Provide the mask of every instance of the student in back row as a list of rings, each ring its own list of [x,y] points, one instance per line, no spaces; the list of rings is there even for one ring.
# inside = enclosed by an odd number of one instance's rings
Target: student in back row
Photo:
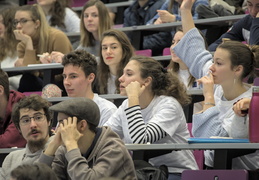
[[[99,51],[100,44],[100,40],[104,31],[111,29],[112,25],[112,21],[111,21],[107,7],[99,0],[90,0],[85,3],[85,4],[82,10],[81,16],[80,19],[80,43],[76,50],[84,50],[96,56],[100,56]],[[61,63],[62,61],[62,57],[66,54],[60,51],[55,51],[50,54],[50,56],[45,59],[45,61],[50,63],[51,59],[55,62]]]
[[[18,59],[15,63],[16,66],[26,66],[29,64],[35,64],[40,63],[39,59],[38,54],[42,55],[44,53],[50,53],[53,51],[58,51],[63,53],[67,53],[71,51],[72,47],[70,42],[66,35],[62,31],[52,28],[48,25],[43,11],[39,5],[26,5],[18,8],[15,14],[13,25],[15,29],[14,32],[16,39],[20,41],[17,47]],[[29,91],[40,91],[42,88],[42,81],[39,77],[39,74],[36,72],[30,72],[23,75],[21,79],[20,84],[18,91],[22,92]]]
[[[259,24],[259,0],[247,0],[247,7],[249,14],[244,17],[238,21],[231,27],[229,31],[222,35],[220,38],[210,45],[208,49],[211,51],[215,51],[216,49],[222,41],[223,38],[227,38],[231,40],[242,41],[246,41],[248,44],[253,45],[259,45],[259,30],[258,32]]]

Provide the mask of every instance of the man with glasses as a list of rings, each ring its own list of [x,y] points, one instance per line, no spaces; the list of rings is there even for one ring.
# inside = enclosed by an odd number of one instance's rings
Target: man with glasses
[[[11,119],[11,114],[13,105],[21,99],[24,95],[21,93],[9,89],[9,83],[8,76],[1,68],[0,71],[0,148],[22,147],[24,147],[26,143],[25,139],[22,136],[16,128],[12,120]]]
[[[108,127],[98,127],[100,119],[100,112],[96,103],[92,99],[76,97],[70,100],[63,101],[50,107],[50,109],[58,113],[57,119],[60,123],[55,136],[39,159],[39,162],[42,162],[52,167],[58,178],[64,180],[87,180],[85,179],[97,180],[106,177],[114,177],[122,179],[136,179],[133,162],[130,155],[119,136]]]
[[[14,106],[12,114],[12,118],[13,122],[24,138],[27,142],[26,146],[24,149],[11,152],[5,159],[2,165],[2,169],[0,177],[1,180],[9,179],[11,171],[18,166],[22,164],[31,164],[37,160],[47,144],[50,140],[51,132],[51,114],[49,110],[49,102],[37,95],[31,95],[22,99]]]

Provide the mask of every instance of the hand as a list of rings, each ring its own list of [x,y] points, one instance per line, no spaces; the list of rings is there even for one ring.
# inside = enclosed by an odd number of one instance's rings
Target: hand
[[[207,101],[212,103],[214,103],[210,101],[212,97],[214,102],[214,82],[213,77],[211,73],[210,72],[208,76],[205,76],[197,80],[198,84],[202,84],[203,86],[203,93],[206,103]]]
[[[62,63],[62,59],[64,55],[63,53],[55,51],[53,51],[53,53],[52,51],[50,55],[52,60],[52,61],[56,63]]]
[[[196,1],[194,0],[183,0],[181,5],[180,8],[182,10],[186,10],[191,11],[193,3]]]
[[[162,24],[162,22],[160,18],[159,18],[153,23],[156,24]]]
[[[49,53],[45,52],[47,53],[43,53],[40,58],[41,63],[44,64],[52,63],[52,59]]]
[[[20,59],[17,59],[14,65],[16,66],[14,67],[19,67],[24,66],[23,63],[23,58],[18,58]]]
[[[176,20],[176,16],[172,14],[165,10],[157,10],[159,16],[163,24],[164,23],[175,22]]]
[[[245,111],[249,109],[251,99],[249,98],[244,98],[239,100],[235,103],[234,103],[233,107],[233,111],[238,115],[240,116],[244,116],[248,113],[246,112]]]
[[[57,130],[52,141],[50,142],[46,149],[44,153],[45,154],[49,156],[54,156],[55,153],[59,146],[62,145],[63,141],[62,143],[61,135],[60,131]]]
[[[124,88],[126,89],[127,96],[130,97],[138,97],[142,94],[145,89],[145,86],[143,85],[139,85],[141,84],[137,81],[133,81],[135,82],[132,82],[126,86],[128,87]]]
[[[14,34],[16,39],[21,41],[26,44],[30,41],[32,41],[31,37],[23,33],[22,30],[14,30]]]
[[[63,122],[64,123],[60,123],[59,128],[60,134],[61,132],[61,137],[63,142],[66,147],[67,151],[69,151],[73,149],[78,148],[78,144],[77,143],[79,139],[83,136],[77,129],[77,118],[75,117],[68,117],[68,119],[64,119]]]

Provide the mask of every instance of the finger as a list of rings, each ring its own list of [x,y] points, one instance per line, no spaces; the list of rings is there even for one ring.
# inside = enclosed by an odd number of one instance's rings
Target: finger
[[[62,122],[63,127],[66,126],[67,126],[69,117],[68,118],[63,120],[63,124]]]
[[[77,119],[78,121],[77,117],[74,116],[73,119],[73,124],[76,125],[77,123]]]
[[[71,118],[73,117],[68,117],[67,125],[68,123],[68,125],[72,124],[73,119]]]

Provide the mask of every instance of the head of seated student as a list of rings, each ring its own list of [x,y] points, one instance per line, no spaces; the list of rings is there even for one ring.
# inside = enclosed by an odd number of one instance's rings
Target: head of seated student
[[[50,15],[50,20],[49,18],[50,26],[56,26],[66,28],[64,22],[65,17],[66,13],[66,7],[70,7],[71,1],[72,0],[37,0],[37,3],[41,6],[44,11],[46,15]]]
[[[49,110],[49,102],[38,95],[29,95],[31,96],[26,96],[17,103],[14,107],[12,113],[12,119],[16,127],[21,133],[24,138],[27,142],[29,148],[31,152],[35,152],[39,150],[43,149],[51,134],[51,126],[52,128],[51,118],[52,116]]]
[[[86,47],[93,46],[95,45],[95,41],[99,41],[104,31],[110,29],[112,25],[112,21],[109,15],[108,9],[107,8],[103,3],[102,1],[98,0],[91,0],[87,1],[83,8],[81,15],[80,26],[80,33],[81,37],[80,42],[82,46]]]
[[[246,88],[243,85],[242,80],[254,71],[255,59],[254,54],[248,46],[240,42],[228,40],[219,45],[214,54],[213,60],[213,64],[211,65],[210,70],[213,77],[214,84],[218,84],[222,86],[224,90],[224,88],[232,88],[241,92],[242,91],[246,92]]]
[[[252,53],[253,51],[255,62],[255,66],[254,64],[255,69],[254,70],[254,74],[251,74],[252,79],[251,80],[252,82],[254,78],[259,77],[259,45],[252,45],[250,46]]]
[[[186,89],[182,83],[181,83],[176,75],[170,72],[167,72],[160,63],[152,58],[143,56],[133,56],[125,67],[123,71],[123,75],[119,78],[120,84],[120,94],[126,96],[124,95],[128,95],[127,92],[129,90],[128,85],[133,83],[137,83],[140,85],[136,85],[135,88],[142,88],[142,92],[139,96],[140,103],[145,101],[148,99],[153,99],[154,96],[158,96],[162,95],[171,96],[177,99],[180,104],[183,105],[190,103],[190,97],[186,93]],[[130,86],[133,87],[135,86]]]
[[[62,65],[64,66],[63,73],[63,83],[68,96],[71,97],[87,97],[91,99],[92,99],[94,95],[92,89],[95,83],[95,79],[97,70],[97,63],[95,57],[89,53],[83,50],[77,50],[67,54],[63,57]]]
[[[10,180],[35,180],[33,179],[42,180],[57,180],[57,178],[54,172],[50,167],[45,164],[41,163],[36,163],[34,164],[24,164],[17,167],[11,171],[11,176]]]
[[[47,47],[48,43],[47,43],[49,35],[48,34],[48,30],[50,27],[47,22],[45,15],[42,9],[39,5],[35,4],[36,5],[28,5],[20,6],[17,10],[14,17],[13,26],[15,29],[14,34],[15,32],[16,39],[20,40],[23,44],[29,38],[31,38],[33,42],[34,46],[35,45],[37,41],[37,54],[41,54],[47,52]]]
[[[183,38],[184,34],[182,28],[178,27],[172,41],[172,44],[170,48],[171,56],[171,60],[167,68],[168,70],[173,72],[177,74],[179,74],[180,69],[181,70],[186,71],[184,70],[188,70],[188,68],[186,64],[174,53],[173,47],[175,47],[178,42]],[[195,79],[191,74],[188,79],[187,87],[192,87],[193,83],[194,83]]]
[[[0,50],[1,48],[0,55],[0,62],[4,60],[7,57],[15,57],[17,53],[16,52],[16,47],[18,42],[15,37],[13,31],[13,27],[11,22],[13,21],[17,6],[13,5],[10,7],[6,7],[6,9],[2,9],[0,12]]]
[[[9,82],[7,73],[5,72],[1,69],[0,70],[0,120],[3,119],[4,119],[5,115],[5,111],[8,103],[9,97],[9,90],[10,92],[9,86]]]
[[[50,111],[51,110],[58,113],[57,120],[59,124],[59,129],[61,125],[62,126],[65,126],[69,124],[73,124],[76,120],[76,124],[77,130],[82,136],[80,136],[77,142],[79,148],[82,154],[85,154],[89,147],[90,147],[91,143],[94,138],[96,131],[96,129],[99,123],[100,117],[100,112],[98,107],[96,103],[90,99],[86,98],[77,97],[70,100],[66,100],[54,105],[50,107]],[[64,145],[66,145],[65,141],[64,143],[63,141]]]
[[[100,94],[106,94],[108,93],[107,88],[108,79],[112,76],[110,75],[116,76],[115,84],[116,86],[117,92],[119,92],[119,83],[118,78],[122,75],[123,71],[123,69],[133,55],[134,53],[134,49],[126,34],[123,32],[115,29],[111,29],[104,32],[100,43],[101,44],[100,49],[100,55],[101,53],[98,74],[98,80],[99,90]]]
[[[259,0],[247,0],[247,8],[250,15],[255,18],[257,15],[257,18],[259,14],[259,10],[258,3],[259,5]]]

